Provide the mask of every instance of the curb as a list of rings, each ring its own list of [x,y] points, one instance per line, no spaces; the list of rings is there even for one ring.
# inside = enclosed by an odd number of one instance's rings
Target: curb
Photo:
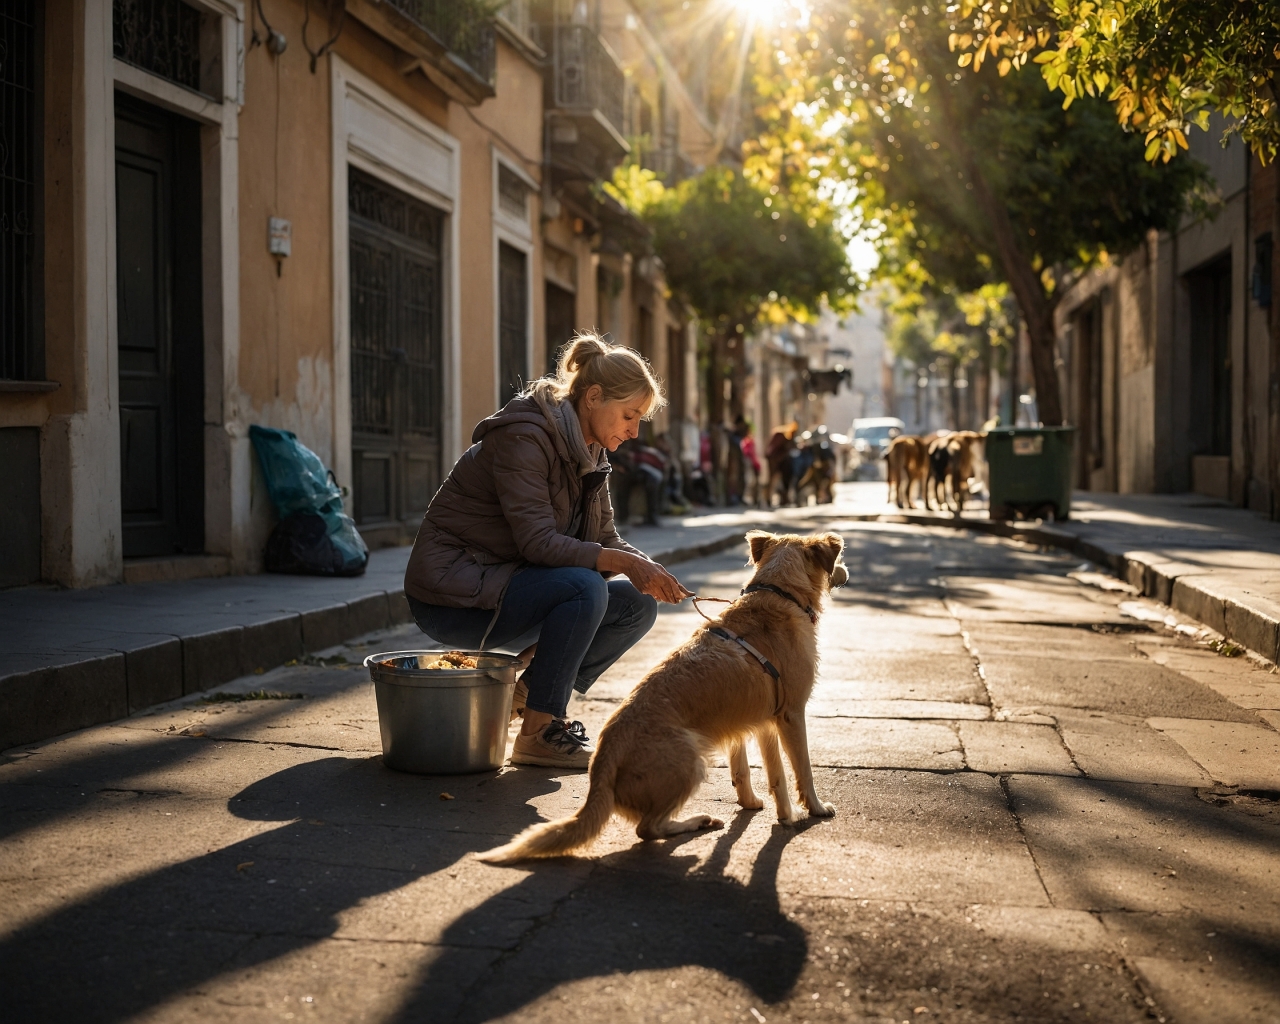
[[[971,530],[1061,549],[1105,567],[1144,595],[1192,618],[1273,663],[1280,662],[1280,604],[1262,597],[1252,597],[1247,590],[1217,581],[1204,567],[1172,561],[1163,556],[1139,550],[1119,551],[1106,549],[1061,527],[1043,524],[1035,525],[1005,521],[950,519],[906,512],[837,516],[846,520],[893,522]]]
[[[0,751],[127,717],[145,708],[209,689],[257,671],[263,671],[369,633],[414,621],[402,589],[375,592],[347,601],[202,633],[177,635],[133,649],[103,652],[71,663],[0,675]],[[705,542],[656,552],[652,557],[662,565],[673,565],[724,551],[743,542],[746,529],[731,529],[728,533]]]
[[[77,662],[0,675],[0,750],[120,719],[151,706],[226,683],[247,674],[268,669],[371,632],[413,621],[402,591],[377,591],[346,602],[203,633],[177,636],[133,649],[104,652]]]

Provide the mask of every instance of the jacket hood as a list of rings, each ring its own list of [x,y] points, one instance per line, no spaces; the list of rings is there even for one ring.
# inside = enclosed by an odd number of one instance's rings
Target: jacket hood
[[[472,443],[480,443],[488,433],[500,427],[518,423],[526,423],[537,426],[545,430],[555,443],[558,453],[564,456],[566,452],[565,442],[557,425],[548,418],[539,404],[533,397],[521,395],[514,398],[498,411],[478,423],[474,429],[472,437]]]

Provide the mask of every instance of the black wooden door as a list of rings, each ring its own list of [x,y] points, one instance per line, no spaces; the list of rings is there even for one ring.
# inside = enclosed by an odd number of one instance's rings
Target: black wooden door
[[[125,557],[197,552],[203,549],[203,347],[201,313],[201,270],[199,128],[193,123],[120,94],[116,98],[116,196],[118,348],[123,546]]]
[[[560,351],[567,342],[574,336],[576,329],[576,299],[575,294],[547,281],[545,288],[545,301],[544,305],[547,360],[547,372],[554,372]]]
[[[442,343],[443,321],[441,247],[443,213],[351,167],[349,177],[351,315],[350,320],[354,517],[372,543],[393,543],[412,535],[439,483],[442,427]]]
[[[1231,455],[1231,408],[1232,376],[1231,343],[1232,267],[1229,255],[1187,276],[1190,304],[1190,411],[1188,430],[1192,454]]]
[[[523,389],[529,378],[528,351],[528,297],[527,258],[525,253],[506,243],[499,243],[499,405],[503,405]]]

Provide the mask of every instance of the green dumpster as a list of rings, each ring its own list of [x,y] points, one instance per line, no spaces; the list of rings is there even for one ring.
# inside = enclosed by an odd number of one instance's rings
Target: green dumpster
[[[1011,519],[1018,515],[1029,518],[1064,520],[1069,518],[1072,484],[1074,427],[1041,427],[1037,428],[1001,428],[990,430],[986,435],[985,454],[989,465],[990,519]]]

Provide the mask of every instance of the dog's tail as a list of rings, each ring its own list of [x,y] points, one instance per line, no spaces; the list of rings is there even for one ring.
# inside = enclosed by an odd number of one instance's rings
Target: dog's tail
[[[493,864],[509,864],[528,859],[562,856],[591,843],[607,824],[614,808],[614,786],[616,775],[616,765],[612,758],[602,762],[599,752],[590,765],[590,786],[586,800],[578,812],[571,817],[531,826],[508,844],[478,855],[479,860]]]

